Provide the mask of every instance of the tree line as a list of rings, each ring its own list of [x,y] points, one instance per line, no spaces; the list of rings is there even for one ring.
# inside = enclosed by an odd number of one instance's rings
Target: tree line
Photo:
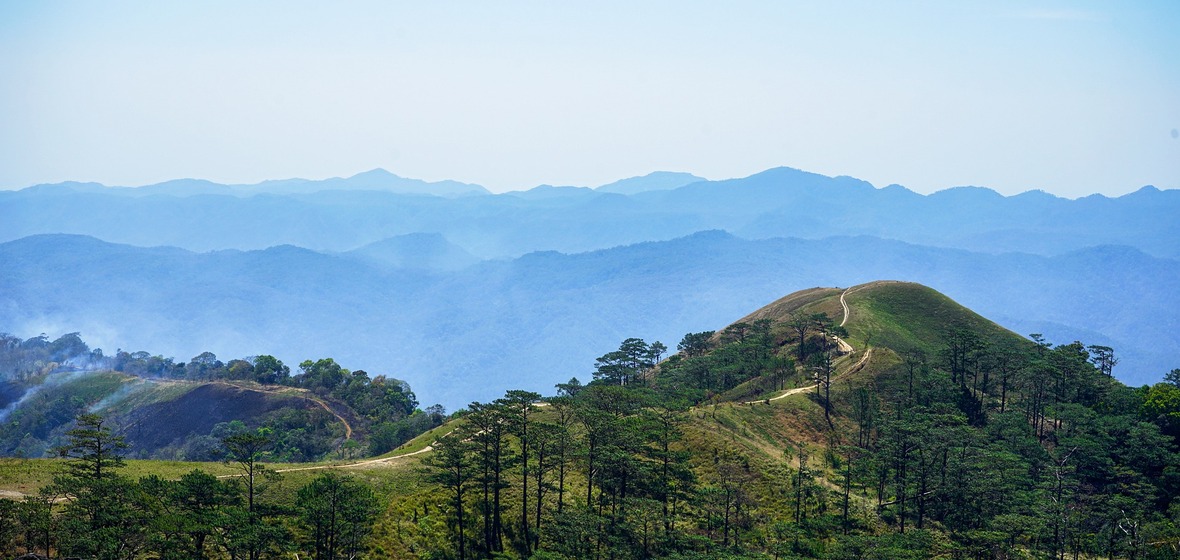
[[[818,365],[825,361],[817,355],[837,352],[831,337],[842,332],[826,315],[801,316],[790,340],[803,340],[788,352],[779,326],[768,320],[736,324],[720,332],[687,333],[678,345],[678,354],[661,362],[666,346],[631,337],[596,360],[592,383],[583,385],[576,378],[556,386],[557,396],[542,400],[538,393],[515,390],[490,403],[474,403],[456,415],[461,423],[454,431],[438,440],[433,454],[425,459],[425,477],[440,488],[434,507],[445,521],[414,537],[440,547],[427,556],[442,558],[488,558],[504,554],[526,558],[642,558],[744,549],[757,516],[752,487],[759,476],[748,458],[732,449],[713,449],[706,458],[685,446],[685,427],[694,405],[705,403],[753,379],[756,392],[808,379],[797,372],[796,360]]]
[[[220,478],[197,468],[173,481],[152,474],[134,481],[121,473],[124,463],[122,437],[113,434],[101,416],[84,413],[68,433],[67,443],[57,450],[65,460],[63,469],[37,494],[20,501],[0,500],[0,549],[7,552],[111,560],[150,558],[182,560],[221,558],[248,560],[285,557],[294,551],[318,560],[356,558],[367,549],[367,540],[381,507],[369,486],[348,477],[327,470],[300,488],[291,504],[270,498],[268,490],[281,476],[263,464],[272,440],[268,430],[248,431],[224,438],[227,460],[238,474]]]

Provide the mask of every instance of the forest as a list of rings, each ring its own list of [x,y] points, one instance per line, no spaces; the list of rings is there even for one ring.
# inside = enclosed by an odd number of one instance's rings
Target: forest
[[[425,557],[486,558],[503,553],[526,558],[960,558],[1065,557],[1176,558],[1180,483],[1178,369],[1153,388],[1129,389],[1108,376],[1109,348],[1080,345],[1014,345],[984,340],[963,329],[945,333],[943,349],[931,356],[916,350],[904,355],[892,374],[832,396],[829,375],[833,351],[824,342],[829,322],[796,318],[801,331],[809,321],[815,336],[768,323],[736,324],[722,333],[689,333],[678,346],[680,353],[656,367],[642,341],[630,340],[600,360],[595,380],[583,387],[575,381],[558,386],[558,396],[537,404],[537,395],[510,391],[503,399],[468,409],[463,426],[441,440],[427,462],[429,479],[442,491],[422,496],[422,509],[439,508],[445,521],[417,536],[442,549]],[[768,387],[792,384],[796,362],[812,364],[815,436],[782,446],[778,460],[700,432],[736,420],[715,415],[709,401],[762,390],[733,384]],[[735,432],[762,428],[754,421],[733,427]]]

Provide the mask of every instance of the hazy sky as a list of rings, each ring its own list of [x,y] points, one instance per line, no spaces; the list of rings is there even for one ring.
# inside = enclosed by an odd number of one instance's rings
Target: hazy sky
[[[137,186],[185,176],[239,184],[277,178],[346,176],[378,166],[415,179],[471,181],[499,191],[549,184],[596,185],[657,170],[689,171],[713,179],[742,176],[782,165],[928,192],[956,185],[983,185],[1010,194],[1036,188],[1071,197],[1097,192],[1118,195],[1148,184],[1180,189],[1180,2],[740,2],[97,2],[0,2],[0,189],[68,179]]]

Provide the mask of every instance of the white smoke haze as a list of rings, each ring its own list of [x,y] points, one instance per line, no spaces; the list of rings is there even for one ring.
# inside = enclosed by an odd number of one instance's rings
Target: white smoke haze
[[[105,356],[113,356],[120,343],[126,344],[123,331],[108,322],[86,318],[65,318],[46,316],[20,319],[12,321],[18,325],[8,332],[21,336],[17,333],[34,333],[47,335],[50,341],[68,333],[79,332],[82,339],[92,350],[101,348]]]
[[[0,410],[0,422],[6,421],[10,414],[19,408],[25,403],[45,390],[58,387],[94,373],[91,371],[61,371],[47,374],[41,382],[28,388],[19,398]]]
[[[119,389],[88,407],[88,413],[94,413],[103,411],[120,402],[148,381],[136,378],[132,378],[125,381]]]

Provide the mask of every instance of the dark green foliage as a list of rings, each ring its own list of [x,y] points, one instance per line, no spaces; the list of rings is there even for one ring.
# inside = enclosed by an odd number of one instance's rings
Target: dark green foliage
[[[698,357],[703,355],[713,347],[712,338],[715,333],[714,331],[706,331],[697,333],[687,333],[677,345],[677,350],[682,356],[689,357]]]
[[[761,394],[785,388],[790,380],[796,377],[796,358],[804,347],[810,348],[804,355],[810,358],[819,358],[831,350],[826,333],[834,333],[835,328],[823,314],[802,317],[799,323],[811,337],[804,337],[805,345],[798,345],[797,331],[792,331],[789,324],[779,325],[768,319],[731,325],[714,341],[712,332],[686,334],[678,347],[681,352],[660,365],[660,383],[676,385],[685,391],[684,395],[696,402],[733,390],[739,392],[725,395],[732,399],[754,398]],[[785,346],[795,343],[791,350]]]
[[[312,462],[329,455],[344,436],[344,429],[335,416],[321,408],[283,408],[262,416],[260,424],[274,436],[270,454],[271,460],[279,462]]]
[[[928,531],[911,531],[906,533],[887,533],[883,535],[857,535],[837,538],[831,549],[824,557],[834,560],[920,560],[942,556],[953,550],[953,546],[941,538],[939,534]]]
[[[289,530],[281,523],[280,516],[284,513],[282,509],[259,499],[272,483],[279,479],[279,475],[265,466],[262,462],[268,454],[273,442],[271,431],[264,429],[236,434],[223,439],[227,457],[226,462],[236,466],[241,475],[235,479],[244,494],[245,507],[230,508],[227,512],[228,520],[228,529],[226,533],[226,547],[234,554],[250,560],[257,560],[282,550],[289,544]]]
[[[470,441],[471,432],[461,428],[439,438],[435,445],[435,451],[423,461],[428,468],[427,479],[443,488],[447,497],[446,505],[449,509],[448,516],[448,526],[451,533],[450,541],[454,546],[454,554],[461,560],[467,559],[473,535],[468,521],[470,505],[466,493],[474,486],[477,473],[474,469],[474,443]]]
[[[20,533],[19,503],[11,500],[0,500],[0,550],[15,550],[15,544]]]
[[[974,555],[1006,555],[1022,549],[1042,550],[1056,556],[1073,555],[1135,556],[1144,544],[1135,534],[1172,506],[1177,484],[1166,473],[1180,464],[1174,440],[1159,430],[1166,422],[1144,423],[1137,407],[1129,404],[1135,391],[1113,382],[1103,369],[1103,356],[1095,360],[1081,343],[1052,347],[1043,344],[1014,352],[1002,342],[984,342],[959,328],[949,333],[941,367],[926,371],[907,360],[896,377],[880,378],[882,393],[895,400],[876,440],[858,436],[859,445],[871,451],[876,468],[862,479],[864,485],[877,488],[883,516],[899,533],[929,527],[948,528],[951,539]]]
[[[239,495],[234,486],[221,481],[209,474],[199,470],[194,470],[175,481],[164,480],[153,475],[140,480],[139,485],[144,495],[149,522],[148,549],[155,552],[163,560],[206,559],[215,547],[215,537],[221,534],[226,524],[230,508],[240,502]]]
[[[628,338],[621,343],[619,349],[602,356],[596,360],[594,378],[607,383],[623,385],[644,381],[644,377],[658,362],[666,348],[663,344],[658,341],[649,345],[640,338]]]
[[[362,552],[378,509],[378,503],[370,488],[350,478],[330,472],[320,475],[298,491],[296,502],[300,520],[305,532],[305,540],[314,560],[331,560],[355,558]]]
[[[196,560],[228,558],[250,560],[291,557],[291,553],[318,559],[364,558],[368,550],[367,540],[381,506],[368,485],[330,471],[315,478],[283,502],[267,490],[278,478],[260,462],[267,457],[273,441],[269,432],[232,427],[223,442],[228,460],[237,466],[241,476],[222,479],[196,469],[173,481],[152,475],[134,481],[123,475],[122,438],[111,433],[104,418],[95,415],[81,415],[59,451],[66,459],[63,472],[37,495],[18,502],[0,498],[0,556],[53,551],[54,556],[120,560],[155,557],[164,560]]]
[[[59,548],[70,555],[92,557],[102,560],[132,559],[144,545],[144,526],[145,515],[138,489],[132,481],[117,472],[123,465],[122,450],[126,447],[121,437],[113,435],[100,416],[85,413],[77,418],[77,427],[67,433],[67,443],[58,450],[60,455],[67,458],[65,472],[54,478],[54,490],[70,497],[58,522]]]
[[[315,390],[320,389],[330,392],[343,382],[348,372],[344,369],[331,358],[325,358],[314,361],[308,359],[300,363],[301,374],[296,381],[299,386]]]
[[[546,422],[533,419],[544,409],[533,406],[539,395],[515,390],[491,404],[474,403],[464,417],[465,427],[439,440],[434,455],[426,460],[428,478],[444,488],[454,556],[470,557],[510,551],[522,555],[555,553],[577,558],[597,555],[627,558],[675,550],[674,541],[686,535],[682,529],[685,504],[693,497],[694,478],[684,462],[688,455],[677,447],[687,401],[673,391],[656,392],[634,378],[626,387],[613,378],[605,378],[551,401],[552,414]],[[564,499],[571,472],[578,472],[585,494],[572,500]],[[520,503],[514,505],[503,497],[514,494]],[[517,519],[504,515],[511,510]]]
[[[290,369],[275,357],[267,355],[261,355],[256,357],[252,366],[251,374],[258,383],[271,384],[285,384],[289,381],[290,373]]]
[[[410,415],[395,421],[384,421],[377,424],[372,428],[370,437],[368,450],[370,455],[378,455],[388,452],[409,441],[418,435],[442,424],[445,419],[445,415],[440,405],[433,405],[424,411],[416,410]]]

